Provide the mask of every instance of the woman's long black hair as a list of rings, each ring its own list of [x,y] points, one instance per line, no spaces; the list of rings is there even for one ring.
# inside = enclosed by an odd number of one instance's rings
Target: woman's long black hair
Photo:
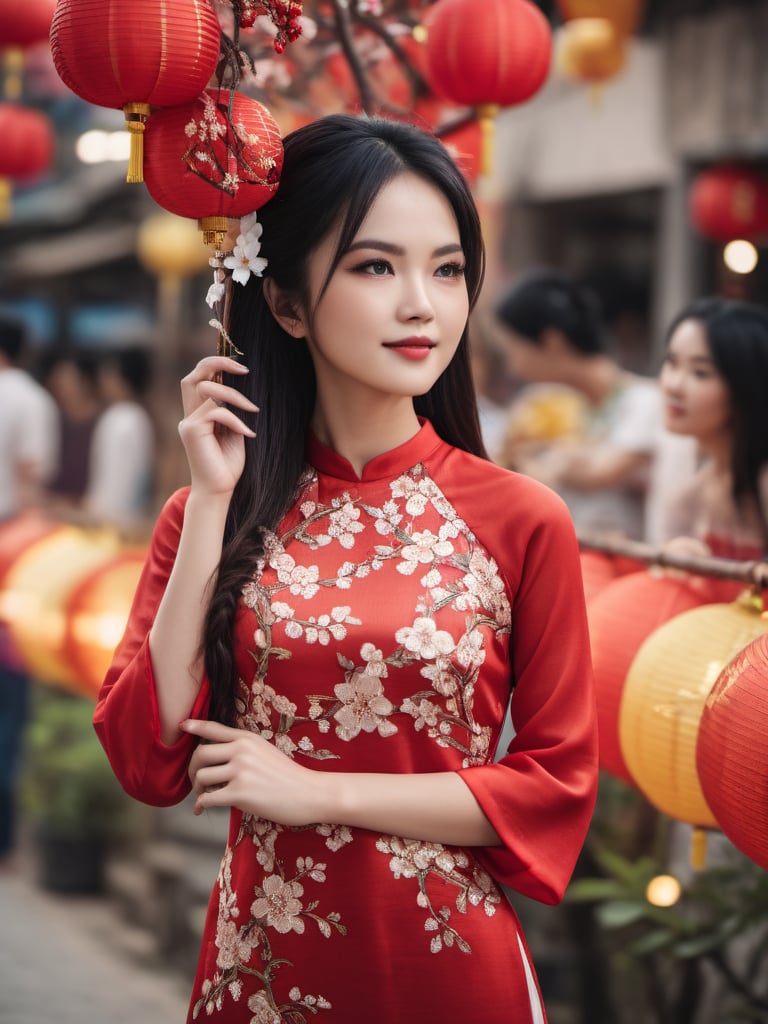
[[[668,330],[667,345],[675,330],[686,320],[695,320],[702,325],[713,364],[724,380],[729,393],[732,431],[731,458],[732,493],[736,506],[743,512],[754,502],[759,512],[763,526],[764,543],[768,549],[768,509],[764,508],[760,491],[760,473],[768,463],[768,419],[766,415],[766,388],[768,381],[768,310],[754,303],[713,297],[696,299],[677,315]]]
[[[465,275],[471,309],[478,297],[484,270],[484,251],[478,214],[468,187],[442,143],[414,125],[382,119],[333,114],[294,131],[284,139],[284,163],[276,195],[258,212],[263,228],[261,254],[269,260],[265,274],[307,308],[307,258],[332,229],[341,228],[335,256],[326,284],[383,186],[400,173],[411,172],[440,189],[454,211],[466,262]],[[292,504],[305,464],[305,438],[314,409],[316,388],[314,369],[306,342],[289,336],[278,324],[264,298],[261,279],[252,275],[246,286],[234,285],[228,326],[229,333],[251,371],[246,377],[226,378],[226,382],[242,390],[261,410],[250,424],[258,435],[246,441],[246,463],[230,504],[221,559],[207,615],[203,638],[205,667],[211,686],[211,717],[229,723],[234,722],[236,681],[232,631],[242,588],[252,575],[263,550],[264,530],[274,529]],[[484,457],[468,351],[468,332],[466,327],[453,359],[429,392],[414,399],[416,413],[429,419],[439,435],[454,446]]]

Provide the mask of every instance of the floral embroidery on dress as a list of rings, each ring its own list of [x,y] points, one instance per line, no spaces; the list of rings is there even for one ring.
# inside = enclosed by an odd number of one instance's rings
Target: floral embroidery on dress
[[[475,687],[488,645],[511,631],[511,610],[499,568],[420,464],[390,483],[388,498],[376,506],[346,490],[326,504],[316,498],[316,477],[307,478],[296,511],[280,534],[266,533],[262,557],[252,579],[242,588],[243,603],[255,616],[250,672],[241,667],[235,699],[238,724],[274,743],[286,756],[337,760],[343,756],[339,744],[354,744],[367,735],[386,742],[406,728],[438,747],[456,750],[462,767],[489,762],[492,728],[475,720]],[[297,857],[295,873],[286,873],[286,837],[304,831],[320,838],[332,857],[360,838],[354,829],[323,822],[302,831],[243,814],[232,850],[227,851],[220,875],[215,972],[204,981],[193,1015],[219,1011],[227,995],[237,1003],[243,991],[241,973],[257,978],[262,986],[248,997],[249,1024],[300,1023],[331,1005],[325,996],[290,987],[288,1003],[279,1004],[273,988],[275,975],[293,970],[293,963],[281,953],[281,939],[303,937],[311,924],[326,938],[347,934],[338,912],[319,913],[319,900],[309,898],[310,885],[325,882],[327,866],[307,856]],[[425,929],[432,953],[455,946],[468,955],[472,948],[458,930],[456,917],[480,906],[490,918],[502,898],[492,879],[465,850],[391,836],[379,836],[374,849],[387,856],[394,880],[416,880],[416,904],[426,911]],[[357,588],[388,564],[402,579],[406,601],[400,626],[373,644],[358,611]],[[323,670],[305,688],[291,689],[291,699],[275,689],[269,672],[312,645],[328,651]],[[231,884],[232,851],[249,839],[263,873],[242,914]],[[320,609],[304,605],[338,593]],[[455,902],[445,903],[446,885],[456,889]],[[431,507],[439,521],[423,521]],[[338,563],[328,560],[338,550]]]
[[[436,909],[427,890],[430,874],[458,888],[456,910],[466,915],[468,905],[477,906],[482,905],[487,917],[494,916],[502,895],[490,876],[461,850],[451,849],[437,843],[430,843],[391,836],[380,836],[376,843],[378,851],[390,855],[390,869],[395,878],[418,879],[417,904],[429,912],[423,928],[431,935],[430,948],[434,954],[455,944],[463,953],[471,953],[471,947],[449,922],[452,911],[446,904]]]
[[[215,974],[202,982],[200,998],[193,1005],[192,1016],[196,1020],[204,1008],[206,1015],[222,1010],[226,994],[237,1003],[243,992],[241,973],[258,978],[264,988],[248,997],[248,1008],[256,1014],[252,1021],[306,1021],[301,1009],[314,1013],[319,1009],[331,1009],[331,1003],[321,995],[302,996],[297,986],[291,989],[288,1004],[278,1004],[273,988],[273,982],[279,969],[292,966],[290,962],[274,954],[269,934],[270,928],[280,935],[292,932],[303,934],[308,920],[314,922],[324,938],[330,938],[334,930],[343,936],[347,932],[336,911],[322,916],[316,912],[319,900],[304,901],[305,881],[326,882],[326,865],[314,862],[309,856],[296,858],[296,874],[286,879],[281,866],[277,872],[266,876],[261,885],[255,888],[248,920],[242,922],[231,875],[233,849],[226,850],[218,877],[219,901],[216,937],[217,956]],[[254,954],[258,954],[260,964],[253,964]]]

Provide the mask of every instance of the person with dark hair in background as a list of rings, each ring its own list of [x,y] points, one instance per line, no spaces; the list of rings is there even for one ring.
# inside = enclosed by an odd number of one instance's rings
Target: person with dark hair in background
[[[192,484],[171,497],[159,518],[127,628],[99,697],[94,723],[125,790],[152,804],[173,804],[194,790],[194,810],[231,807],[229,838],[210,904],[188,1020],[285,1022],[313,1019],[349,1024],[420,1020],[543,1023],[546,1015],[521,928],[502,884],[550,904],[562,898],[592,815],[597,777],[595,717],[585,610],[578,589],[579,555],[571,520],[561,499],[537,482],[505,470],[484,458],[469,364],[467,319],[481,287],[484,256],[478,214],[466,184],[442,143],[415,125],[334,114],[288,134],[279,187],[258,215],[243,218],[235,255],[246,284],[233,283],[228,331],[243,358],[206,357],[181,381],[185,415],[180,427]],[[516,732],[506,752],[496,750],[510,698]]]
[[[58,468],[48,487],[49,509],[63,515],[80,508],[83,497],[88,489],[90,457],[93,433],[102,408],[98,392],[98,358],[93,352],[79,349],[60,349],[53,352],[46,361],[43,382],[55,400],[58,409],[60,430],[60,444]]]
[[[707,554],[739,560],[763,559],[768,551],[768,426],[765,391],[768,374],[768,310],[754,303],[712,297],[695,300],[678,314],[670,326],[664,362],[660,374],[666,428],[671,432],[696,439],[701,460],[697,473],[677,495],[669,528],[669,539],[686,537],[685,547],[693,554]]]
[[[591,292],[558,270],[534,270],[523,275],[499,300],[495,313],[503,345],[509,354],[512,372],[535,387],[522,390],[512,407],[508,437],[501,460],[507,465],[543,481],[559,492],[571,510],[578,531],[609,530],[642,539],[645,528],[645,509],[651,463],[658,441],[661,419],[660,399],[657,382],[625,371],[610,354],[599,304]],[[544,383],[556,388],[541,388]]]
[[[50,396],[22,366],[27,332],[22,321],[12,314],[0,309],[0,523],[41,505],[47,482],[55,471],[58,442],[58,422],[55,404]],[[25,671],[14,656],[4,625],[0,621],[0,868],[12,865],[16,839],[16,813],[15,784],[27,703],[28,679]]]
[[[83,506],[88,515],[103,522],[129,526],[144,520],[150,514],[155,464],[155,431],[144,401],[151,379],[151,358],[147,347],[133,346],[110,352],[101,357],[98,375],[99,394],[105,407],[97,422],[93,435],[89,471],[89,482]]]

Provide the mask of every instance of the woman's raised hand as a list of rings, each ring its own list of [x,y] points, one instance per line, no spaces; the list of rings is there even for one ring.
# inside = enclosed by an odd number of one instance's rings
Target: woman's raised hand
[[[229,406],[256,413],[259,409],[245,396],[233,388],[218,382],[221,373],[248,374],[248,368],[226,356],[210,356],[202,359],[181,382],[184,417],[178,429],[189,463],[193,491],[214,495],[230,495],[242,473],[245,461],[245,437],[255,437],[254,433]]]

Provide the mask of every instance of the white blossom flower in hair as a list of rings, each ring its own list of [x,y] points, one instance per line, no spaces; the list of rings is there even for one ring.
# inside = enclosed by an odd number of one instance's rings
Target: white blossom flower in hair
[[[206,302],[212,310],[224,297],[225,293],[225,286],[223,282],[219,281],[215,281],[209,288],[206,297]]]
[[[259,255],[261,244],[260,240],[263,227],[258,221],[256,213],[251,213],[241,218],[240,227],[240,233],[237,237],[236,244],[231,255],[226,257],[224,261],[224,266],[233,271],[232,276],[234,281],[240,284],[246,284],[251,273],[261,277],[269,262]]]

